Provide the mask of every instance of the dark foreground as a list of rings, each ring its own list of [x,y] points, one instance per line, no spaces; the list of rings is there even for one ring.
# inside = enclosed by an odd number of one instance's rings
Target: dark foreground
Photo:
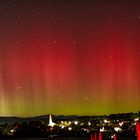
[[[88,137],[61,137],[57,138],[19,138],[15,139],[17,138],[9,139],[0,139],[1,140],[90,140],[90,138]],[[127,138],[129,137],[124,138],[120,137],[121,138],[117,138],[117,140],[138,140],[135,138]],[[106,138],[105,140],[107,140]],[[104,140],[104,139],[103,138],[103,140]],[[113,140],[113,139],[112,138],[112,140]]]

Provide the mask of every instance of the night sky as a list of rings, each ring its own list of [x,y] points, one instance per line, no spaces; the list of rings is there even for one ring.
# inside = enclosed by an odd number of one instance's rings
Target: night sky
[[[130,112],[135,112],[140,110],[140,0],[0,0],[0,115],[5,116],[9,115],[20,116],[29,116],[46,114],[67,115],[99,115],[115,113]]]

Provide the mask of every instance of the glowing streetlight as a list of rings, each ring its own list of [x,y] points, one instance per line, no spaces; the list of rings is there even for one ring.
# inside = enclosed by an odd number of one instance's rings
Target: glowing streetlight
[[[88,126],[91,126],[91,122],[88,122]]]
[[[71,131],[72,129],[72,127],[68,127],[68,130]]]
[[[74,121],[74,124],[77,125],[78,125],[78,121]]]

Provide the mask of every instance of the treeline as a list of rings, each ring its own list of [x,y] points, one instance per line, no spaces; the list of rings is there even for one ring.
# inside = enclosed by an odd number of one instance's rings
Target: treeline
[[[53,137],[58,136],[56,137],[62,136],[60,137],[79,136],[87,136],[88,134],[84,131],[78,128],[80,127],[77,126],[72,128],[74,129],[70,130],[69,131],[68,127],[62,128],[58,126],[54,126],[53,128],[49,126],[48,125],[46,122],[40,121],[32,121],[30,122],[16,122],[12,124],[7,124],[9,123],[0,126],[0,138],[40,138]]]

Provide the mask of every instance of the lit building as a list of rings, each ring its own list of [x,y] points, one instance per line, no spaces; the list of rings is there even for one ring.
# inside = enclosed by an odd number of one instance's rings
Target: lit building
[[[53,116],[49,115],[49,122],[48,126],[54,127],[52,126],[57,125],[52,121],[52,117]]]

